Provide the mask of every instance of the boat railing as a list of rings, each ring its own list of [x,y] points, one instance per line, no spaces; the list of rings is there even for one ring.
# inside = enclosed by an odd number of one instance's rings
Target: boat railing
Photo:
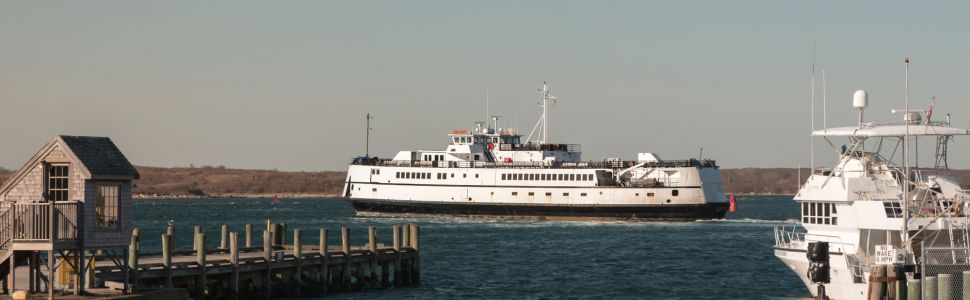
[[[352,164],[357,165],[382,166],[419,167],[467,168],[564,168],[587,169],[612,169],[629,168],[641,163],[636,161],[589,161],[581,162],[540,161],[532,162],[496,162],[474,161],[433,161],[380,159],[376,158],[364,159],[359,158],[354,160]],[[672,160],[645,162],[642,168],[676,168],[680,167],[717,168],[716,160],[702,160],[690,159],[688,160]]]

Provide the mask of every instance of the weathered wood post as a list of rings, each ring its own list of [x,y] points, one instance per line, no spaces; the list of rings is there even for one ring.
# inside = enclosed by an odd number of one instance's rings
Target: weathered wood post
[[[933,276],[925,276],[922,281],[924,294],[922,299],[927,300],[937,300],[937,277]]]
[[[196,252],[198,268],[199,273],[197,277],[197,280],[194,299],[205,299],[205,292],[207,279],[206,278],[207,273],[206,266],[205,233],[199,232],[196,239],[197,241],[198,248]]]
[[[342,269],[342,273],[341,280],[343,287],[345,291],[351,291],[352,282],[351,281],[351,271],[352,263],[351,250],[349,238],[349,227],[342,227],[341,230],[342,246],[342,250],[344,257],[344,265]]]
[[[328,232],[326,228],[320,228],[319,251],[321,258],[320,273],[321,271],[321,283],[323,292],[325,293],[328,291],[328,287],[330,283],[330,279],[328,267]]]
[[[227,250],[228,248],[228,237],[229,229],[228,224],[222,224],[221,226],[220,239],[220,250]]]
[[[390,264],[387,260],[383,260],[381,263],[381,284],[383,288],[386,288],[390,286],[389,272],[389,268]]]
[[[252,224],[246,224],[245,227],[245,244],[244,244],[246,248],[252,247]]]
[[[193,240],[193,246],[192,250],[197,252],[199,248],[199,244],[198,239],[199,235],[202,231],[202,227],[200,225],[196,225],[195,227],[194,225]]]
[[[272,263],[273,265],[272,256],[272,232],[268,231],[264,231],[263,238],[263,256],[266,262],[266,272],[264,278],[264,285],[266,294],[266,298],[271,298],[272,294],[271,284],[272,282]]]
[[[970,271],[963,271],[962,274],[962,299],[970,299]]]
[[[915,279],[907,281],[907,297],[904,299],[911,300],[920,300],[922,290],[921,292],[920,285],[921,279]]]
[[[376,270],[377,266],[377,235],[375,226],[368,226],[368,250],[370,251],[371,259],[368,267],[369,271],[369,278],[371,282],[376,282],[377,276]]]
[[[140,228],[133,228],[130,241],[129,247],[128,262],[128,266],[131,277],[131,284],[134,286],[138,286],[138,274],[137,270],[139,261],[138,260],[140,248]]]
[[[239,299],[239,257],[238,232],[233,232],[229,234],[230,256],[230,262],[233,268],[230,280],[231,299]]]
[[[952,296],[956,296],[954,282],[955,284],[954,274],[942,273],[937,275],[937,293],[938,299],[945,299],[950,300]]]
[[[415,255],[412,261],[412,266],[410,267],[412,274],[411,278],[412,284],[420,285],[420,259],[419,240],[420,242],[419,233],[419,226],[416,224],[412,224],[411,227],[411,241],[412,245],[410,246],[415,250]]]
[[[394,273],[394,287],[400,287],[403,283],[401,276],[402,275],[401,248],[402,244],[401,229],[401,225],[393,225],[393,248],[395,252]]]
[[[168,288],[172,288],[172,251],[173,247],[172,242],[172,235],[165,233],[162,237],[162,256],[163,266],[165,267],[166,275],[164,281],[164,286]]]
[[[301,229],[296,228],[298,229],[294,229],[293,236],[293,251],[294,259],[296,263],[294,278],[296,282],[296,288],[295,290],[296,296],[300,296],[302,287],[303,286],[302,279],[302,242]]]
[[[410,247],[410,224],[405,224],[403,225],[402,226],[402,247]]]

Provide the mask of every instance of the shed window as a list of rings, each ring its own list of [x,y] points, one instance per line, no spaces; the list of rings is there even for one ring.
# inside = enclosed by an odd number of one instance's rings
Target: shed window
[[[118,229],[120,228],[118,204],[119,200],[119,186],[115,185],[107,185],[103,186],[98,186],[97,191],[98,191],[96,207],[96,224],[98,228],[105,228]]]
[[[47,189],[48,199],[51,201],[65,201],[69,199],[69,165],[51,165],[48,169],[48,184]]]

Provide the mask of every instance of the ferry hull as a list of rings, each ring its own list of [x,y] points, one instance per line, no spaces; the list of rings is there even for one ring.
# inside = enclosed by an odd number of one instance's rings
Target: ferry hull
[[[386,217],[398,217],[420,215],[432,215],[497,219],[552,220],[601,220],[686,221],[723,218],[730,205],[725,202],[693,204],[629,205],[552,205],[480,203],[450,203],[423,201],[409,201],[362,199],[348,199],[359,216]]]

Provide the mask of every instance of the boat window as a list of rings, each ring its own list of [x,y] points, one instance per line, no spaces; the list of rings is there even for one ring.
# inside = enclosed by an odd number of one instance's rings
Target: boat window
[[[802,222],[808,224],[837,225],[836,203],[802,203],[801,207],[802,213]],[[893,217],[898,208],[898,201],[894,207],[892,202],[885,202],[887,217]]]
[[[672,189],[672,196],[678,196],[679,194],[679,190],[674,189],[673,191]]]
[[[552,196],[552,193],[550,192],[545,193],[546,196]]]
[[[563,196],[567,196],[568,198],[569,194],[570,193],[563,193]]]
[[[530,196],[534,196],[534,192],[529,192],[528,195]]]
[[[512,192],[511,195],[513,196],[517,196],[517,192]]]
[[[477,154],[474,155],[474,160],[480,160],[480,156]]]
[[[574,181],[576,180],[575,175],[576,174],[569,174],[569,179],[570,181]]]
[[[587,196],[587,193],[581,193],[580,196],[585,197]]]
[[[648,198],[649,197],[653,197],[654,195],[654,193],[650,192],[652,193],[647,193]]]
[[[427,173],[426,174],[426,179],[430,179],[431,173],[429,172]]]
[[[453,137],[453,139],[454,143],[458,143],[460,142],[458,137]]]
[[[475,178],[479,178],[479,174],[477,172],[475,175]]]
[[[467,174],[463,174],[463,178],[467,178]]]
[[[501,176],[501,180],[506,180],[506,174],[502,174]]]

